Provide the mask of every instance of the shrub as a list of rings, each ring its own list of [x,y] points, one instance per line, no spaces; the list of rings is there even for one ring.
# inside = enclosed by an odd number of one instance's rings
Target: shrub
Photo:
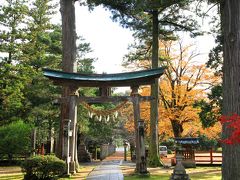
[[[167,151],[168,154],[173,154],[173,151],[169,149]]]
[[[167,146],[168,150],[175,150],[175,140],[172,138],[170,138],[166,140],[161,142],[160,145],[163,146]]]
[[[198,149],[201,150],[210,150],[212,148],[216,149],[218,144],[218,143],[217,139],[211,139],[204,135],[199,135],[199,142]]]
[[[12,159],[14,155],[20,155],[24,156],[30,154],[31,150],[31,127],[30,125],[25,123],[22,121],[17,121],[10,124],[0,127],[0,154],[1,154],[8,157],[9,161],[10,160]]]
[[[60,159],[53,155],[48,155],[44,156],[35,156],[25,160],[22,164],[22,171],[26,173],[24,177],[25,180],[47,180],[56,179],[58,179],[56,178],[64,174],[66,170],[66,165],[64,161]]]

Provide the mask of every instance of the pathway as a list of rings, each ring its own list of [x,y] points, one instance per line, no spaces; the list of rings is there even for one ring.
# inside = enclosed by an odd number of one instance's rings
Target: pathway
[[[123,158],[123,151],[116,151],[116,153],[115,153],[109,157],[108,157],[102,161],[102,163],[98,166],[88,175],[87,180],[123,180],[124,178],[122,172],[122,171],[119,166],[122,164]]]

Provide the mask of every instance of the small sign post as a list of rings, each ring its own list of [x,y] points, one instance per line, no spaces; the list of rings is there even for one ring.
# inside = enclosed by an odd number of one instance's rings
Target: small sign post
[[[65,119],[64,122],[64,136],[63,151],[64,155],[63,156],[66,161],[67,168],[66,173],[68,175],[70,175],[70,168],[69,168],[70,166],[69,165],[71,157],[69,155],[69,151],[70,147],[69,142],[70,130],[70,126],[71,120],[69,119]]]

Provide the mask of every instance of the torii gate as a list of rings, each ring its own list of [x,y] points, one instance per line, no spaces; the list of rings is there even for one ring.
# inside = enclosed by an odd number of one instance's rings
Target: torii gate
[[[154,69],[140,71],[123,73],[113,74],[86,74],[72,73],[66,72],[47,69],[43,70],[45,76],[54,82],[54,84],[62,86],[66,88],[70,89],[69,94],[61,100],[69,106],[69,112],[70,128],[72,132],[69,143],[70,149],[66,148],[68,143],[64,142],[62,143],[63,147],[62,157],[67,157],[67,163],[68,161],[68,150],[71,157],[69,161],[70,165],[70,172],[75,174],[75,157],[77,153],[76,150],[76,134],[77,112],[77,104],[83,101],[89,103],[103,102],[130,101],[133,103],[134,117],[135,134],[136,150],[136,172],[141,173],[139,174],[147,173],[144,139],[143,127],[140,120],[140,101],[148,101],[154,98],[150,96],[140,96],[138,92],[139,86],[146,85],[150,85],[154,83],[164,72],[165,68],[161,67]],[[126,86],[130,86],[132,90],[131,96],[125,96],[113,97],[109,96],[89,97],[79,97],[77,92],[80,87],[98,87],[102,88],[115,87],[123,87]]]

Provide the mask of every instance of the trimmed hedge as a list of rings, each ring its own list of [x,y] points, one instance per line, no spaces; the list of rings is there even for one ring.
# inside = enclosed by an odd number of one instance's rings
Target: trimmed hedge
[[[64,161],[62,160],[61,160],[55,156],[51,155],[42,156],[38,155],[40,156],[35,156],[25,160],[22,164],[22,171],[26,173],[24,177],[25,180],[49,180],[56,179],[60,176],[64,174],[66,171],[66,165]]]

